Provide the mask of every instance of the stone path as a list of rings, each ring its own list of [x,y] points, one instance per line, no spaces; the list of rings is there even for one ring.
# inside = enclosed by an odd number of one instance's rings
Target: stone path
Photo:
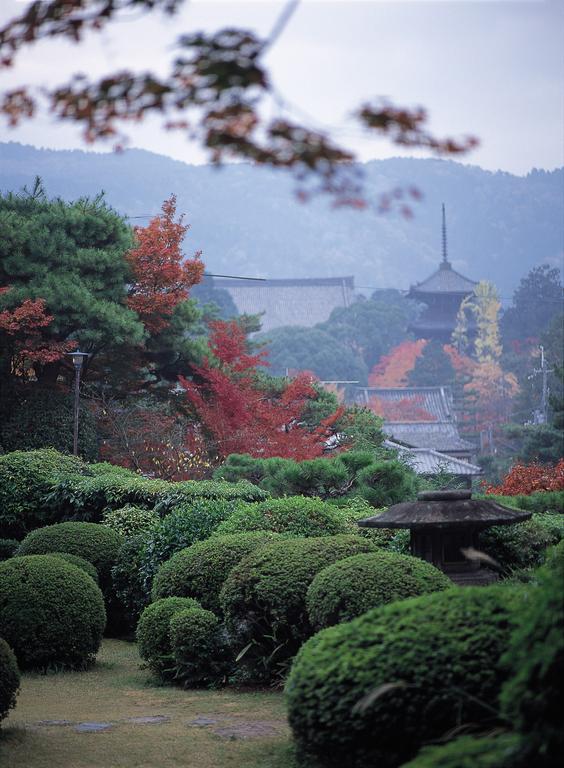
[[[187,727],[198,728],[205,728],[218,737],[231,740],[240,739],[253,739],[268,738],[280,735],[284,732],[286,725],[283,720],[246,720],[241,717],[223,714],[205,713],[183,722]],[[82,733],[97,733],[106,732],[123,724],[144,726],[157,725],[169,722],[173,719],[170,715],[149,715],[125,718],[121,720],[109,722],[75,722],[67,720],[42,720],[28,725],[33,729],[61,727],[72,727],[75,732]]]

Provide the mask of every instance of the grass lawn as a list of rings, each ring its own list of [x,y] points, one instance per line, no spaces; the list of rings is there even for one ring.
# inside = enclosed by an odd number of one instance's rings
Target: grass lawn
[[[12,768],[175,768],[295,768],[282,693],[278,692],[239,692],[231,689],[215,691],[183,690],[171,687],[158,687],[150,680],[148,671],[140,670],[136,645],[116,640],[105,640],[96,665],[90,671],[47,675],[23,674],[21,691],[15,708],[0,728],[0,765]],[[111,723],[108,729],[95,732],[80,730],[80,723]],[[143,718],[156,718],[153,722],[143,722]]]

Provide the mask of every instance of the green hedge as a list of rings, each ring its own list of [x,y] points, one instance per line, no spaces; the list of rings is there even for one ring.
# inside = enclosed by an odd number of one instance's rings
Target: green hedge
[[[325,767],[356,768],[375,764],[381,768],[396,768],[415,755],[422,745],[438,738],[461,724],[489,721],[498,709],[499,692],[506,677],[500,659],[507,648],[517,615],[524,603],[523,591],[505,586],[456,588],[410,599],[375,609],[352,621],[323,630],[306,643],[295,660],[286,688],[290,722],[301,756]]]
[[[139,655],[147,664],[150,670],[164,679],[173,679],[175,674],[175,664],[172,651],[170,631],[170,621],[175,614],[189,608],[202,608],[198,602],[190,598],[171,597],[154,602],[145,608],[140,617],[136,632]]]
[[[355,554],[373,550],[373,545],[362,537],[343,535],[339,536],[299,539],[284,539],[265,546],[244,558],[230,573],[225,582],[220,597],[231,644],[237,656],[247,648],[240,661],[242,674],[245,678],[257,681],[267,681],[285,672],[290,661],[306,638],[312,633],[305,604],[307,589],[319,571],[333,562]]]
[[[92,662],[99,647],[106,618],[102,593],[91,577],[75,566],[65,562],[60,558],[47,555],[37,555],[12,558],[0,564],[0,626],[3,637],[13,649],[20,668],[83,668]]]
[[[15,706],[16,700],[20,685],[20,676],[15,655],[5,640],[0,637],[0,723],[8,714],[10,709]]]
[[[564,515],[547,513],[533,515],[532,519],[516,525],[491,527],[480,534],[479,547],[499,564],[503,573],[509,576],[513,571],[538,567],[544,560],[548,548],[564,538]]]
[[[55,511],[45,506],[44,499],[58,479],[72,477],[75,482],[79,481],[81,475],[87,471],[87,465],[77,458],[59,453],[52,448],[32,451],[17,451],[0,456],[0,537],[22,539],[29,531],[60,519]]]
[[[414,557],[383,551],[378,551],[354,556],[339,561],[325,568],[316,575],[307,592],[306,604],[310,623],[317,630],[355,618],[373,608],[403,599],[450,588],[454,585],[446,575],[429,563]]]
[[[221,535],[263,530],[268,530],[278,533],[284,533],[299,537],[327,536],[354,532],[347,514],[342,510],[318,498],[299,496],[292,496],[287,498],[273,499],[254,504],[241,504],[215,531],[215,535]]]
[[[551,768],[564,753],[564,732],[562,725],[564,706],[564,541],[550,552],[546,565],[538,572],[538,586],[532,588],[526,609],[519,617],[519,624],[511,639],[510,645],[504,660],[511,676],[502,692],[501,701],[504,714],[525,737],[527,764],[539,768]]]
[[[99,522],[106,510],[116,510],[128,505],[149,509],[154,509],[159,516],[164,516],[178,507],[194,501],[205,499],[221,499],[234,502],[238,500],[251,502],[264,499],[268,494],[246,482],[235,484],[211,481],[189,481],[174,483],[162,480],[144,478],[126,470],[107,470],[103,464],[91,476],[59,482],[47,497],[46,502],[57,519],[69,519]]]
[[[165,562],[175,553],[193,544],[194,542],[208,538],[220,523],[232,514],[235,502],[221,499],[213,499],[199,498],[178,506],[175,510],[160,520],[158,524],[149,531],[147,542],[144,549],[141,568],[146,590],[150,592],[153,579],[161,564]]]
[[[207,686],[225,682],[233,666],[233,660],[226,641],[225,633],[218,618],[212,611],[194,607],[185,609],[173,615],[170,621],[170,637],[175,669],[174,680],[186,687]]]
[[[492,495],[482,496],[479,498],[485,498],[489,500],[494,500],[502,505],[521,509],[535,513],[553,512],[564,513],[564,491],[538,491],[528,495],[521,494],[513,496]]]
[[[247,555],[276,538],[276,534],[268,531],[255,531],[253,532],[219,536],[195,543],[191,546],[176,553],[160,567],[153,582],[152,595],[153,600],[171,596],[192,597],[198,600],[203,607],[219,614],[221,610],[220,606],[219,595],[225,581],[231,570]]]
[[[517,768],[520,750],[520,739],[514,734],[504,733],[479,738],[468,736],[463,736],[443,745],[424,747],[414,760],[404,764],[401,768]]]
[[[106,527],[95,523],[77,522],[66,522],[45,527],[31,532],[23,541],[18,550],[18,555],[46,554],[53,552],[64,552],[84,558],[94,566],[98,573],[102,590],[107,594],[111,585],[111,569],[117,558],[124,539],[121,535]]]

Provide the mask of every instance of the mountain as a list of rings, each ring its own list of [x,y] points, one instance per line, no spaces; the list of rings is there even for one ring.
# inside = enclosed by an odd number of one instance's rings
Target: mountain
[[[441,202],[446,202],[449,256],[454,268],[473,279],[487,279],[497,284],[503,297],[509,297],[522,276],[540,262],[561,265],[564,203],[564,168],[549,172],[534,169],[525,178],[444,160],[397,158],[360,164],[368,198],[377,201],[379,193],[413,185],[423,193],[422,202],[412,204],[414,216],[409,220],[399,214],[331,208],[331,201],[321,197],[303,205],[295,199],[293,179],[282,172],[235,163],[221,168],[189,165],[155,153],[133,149],[118,154],[39,149],[15,143],[0,143],[0,191],[5,192],[32,186],[35,175],[40,175],[49,195],[70,199],[105,192],[107,201],[135,224],[147,224],[149,214],[158,214],[162,201],[174,192],[178,197],[178,210],[185,212],[192,229],[185,243],[186,251],[201,249],[210,272],[277,278],[290,278],[354,275],[358,290],[369,295],[374,288],[393,287],[404,288],[427,277],[439,264],[441,237]]]

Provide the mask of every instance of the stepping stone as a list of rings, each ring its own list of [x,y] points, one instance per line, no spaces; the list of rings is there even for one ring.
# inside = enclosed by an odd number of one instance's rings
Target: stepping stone
[[[126,719],[126,722],[134,724],[138,724],[142,725],[147,724],[158,724],[170,721],[170,716],[158,715],[156,716],[150,716],[130,717]]]
[[[36,723],[35,725],[44,727],[67,726],[74,725],[74,721],[62,720],[43,720]]]
[[[280,734],[282,724],[276,721],[256,721],[252,722],[246,721],[238,721],[213,729],[214,734],[222,738],[226,738],[234,740],[239,739],[251,739],[272,737]]]
[[[74,730],[77,732],[88,732],[90,733],[106,731],[112,728],[113,723],[105,722],[84,722],[75,726]]]
[[[221,720],[229,719],[222,716],[208,716],[200,715],[195,719],[186,723],[188,725],[192,727],[204,727],[217,724]]]

